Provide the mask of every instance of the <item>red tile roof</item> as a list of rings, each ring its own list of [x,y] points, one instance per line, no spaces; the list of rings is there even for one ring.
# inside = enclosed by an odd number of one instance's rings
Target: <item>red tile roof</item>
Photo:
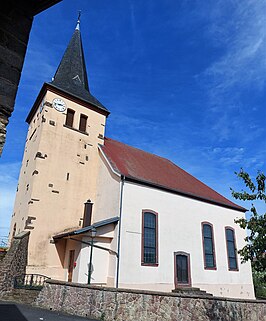
[[[102,146],[102,150],[113,168],[117,172],[129,179],[137,181],[144,184],[148,184],[162,189],[176,192],[194,198],[242,211],[247,211],[244,208],[235,204],[218,193],[176,165],[167,159],[158,156],[127,145],[109,138],[105,138],[104,145]]]

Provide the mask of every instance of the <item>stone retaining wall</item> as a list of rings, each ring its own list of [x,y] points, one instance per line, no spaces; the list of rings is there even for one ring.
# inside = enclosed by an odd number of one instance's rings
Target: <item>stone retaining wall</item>
[[[0,263],[0,296],[7,292],[11,291],[13,288],[14,277],[21,274],[25,273],[26,269],[27,262],[28,248],[28,244],[29,236],[30,232],[23,232],[14,237],[11,245],[7,253],[3,259]]]
[[[70,283],[52,280],[48,280],[37,299],[36,306],[64,312],[81,316],[95,318],[100,320],[111,321],[115,320],[124,321],[169,321],[246,321],[266,321],[266,301],[228,299],[215,297],[200,297],[189,295],[136,290],[107,288]]]

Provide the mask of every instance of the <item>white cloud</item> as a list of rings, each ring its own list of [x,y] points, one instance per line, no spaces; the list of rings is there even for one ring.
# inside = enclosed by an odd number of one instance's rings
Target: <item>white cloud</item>
[[[266,14],[266,1],[249,0],[226,2],[227,6],[224,5],[225,1],[218,1],[216,9],[211,16],[212,26],[209,31],[213,38],[217,41],[217,36],[226,50],[222,56],[205,70],[205,75],[213,78],[216,91],[225,91],[229,88],[238,84],[242,86],[252,84],[261,88],[265,81],[266,61]]]
[[[247,132],[243,128],[243,124],[247,119],[240,113],[247,107],[244,96],[248,91],[261,92],[265,86],[266,62],[266,0],[259,0],[227,1],[219,0],[211,7],[209,20],[210,24],[206,36],[218,50],[217,58],[206,68],[204,72],[197,76],[199,81],[201,82],[206,90],[207,95],[209,111],[206,122],[211,124],[210,128],[220,142],[228,140],[237,134],[244,138]]]

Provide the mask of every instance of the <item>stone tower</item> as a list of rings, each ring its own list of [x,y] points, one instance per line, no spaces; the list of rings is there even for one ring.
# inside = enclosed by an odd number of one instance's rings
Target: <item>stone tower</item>
[[[44,84],[26,120],[29,126],[12,219],[10,237],[24,230],[30,230],[29,251],[27,273],[38,273],[57,278],[62,278],[60,255],[58,256],[56,247],[52,242],[52,236],[61,232],[82,227],[83,223],[84,202],[95,197],[96,181],[98,169],[98,144],[103,143],[106,119],[110,112],[91,94],[89,88],[81,37],[79,21],[51,83]]]

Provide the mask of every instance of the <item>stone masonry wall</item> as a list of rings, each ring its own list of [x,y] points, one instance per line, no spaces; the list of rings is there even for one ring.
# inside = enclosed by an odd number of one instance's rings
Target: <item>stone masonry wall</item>
[[[37,299],[36,306],[64,312],[81,316],[95,318],[100,320],[109,321],[117,320],[120,321],[137,321],[231,321],[266,321],[266,301],[228,299],[215,297],[199,297],[191,295],[134,290],[108,288],[84,285],[64,282],[52,280],[48,280]]]
[[[17,275],[24,274],[26,270],[28,250],[28,244],[29,236],[30,232],[23,232],[15,236],[9,249],[3,260],[0,263],[0,296],[7,292],[12,291],[14,278]]]
[[[0,156],[5,141],[6,131],[6,127],[8,123],[8,120],[14,108],[15,99],[19,82],[27,46],[33,18],[33,16],[25,12],[18,4],[18,2],[11,0],[1,2],[0,19]]]

